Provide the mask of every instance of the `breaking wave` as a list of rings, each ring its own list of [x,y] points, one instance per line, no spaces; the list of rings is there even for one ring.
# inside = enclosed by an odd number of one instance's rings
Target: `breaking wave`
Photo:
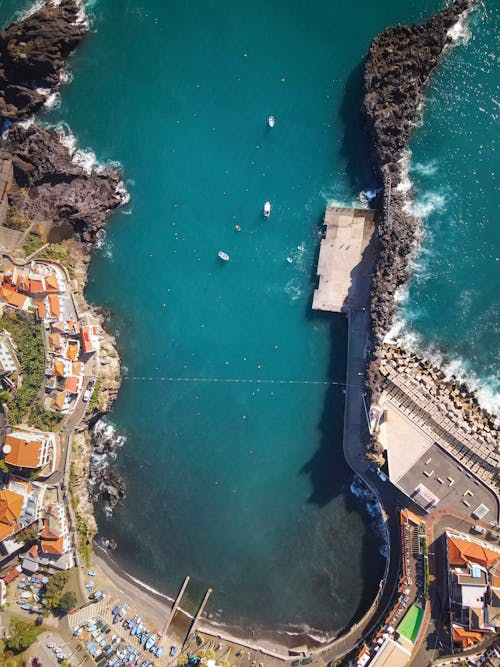
[[[67,123],[63,122],[58,122],[53,128],[57,133],[60,143],[67,148],[73,162],[81,167],[85,173],[89,175],[93,172],[99,173],[103,173],[106,169],[111,168],[121,171],[121,165],[118,161],[113,161],[103,164],[98,161],[95,152],[91,149],[83,149],[78,146],[78,141],[76,137],[71,131]],[[119,197],[122,205],[130,202],[130,195],[123,180],[120,180],[115,191]]]

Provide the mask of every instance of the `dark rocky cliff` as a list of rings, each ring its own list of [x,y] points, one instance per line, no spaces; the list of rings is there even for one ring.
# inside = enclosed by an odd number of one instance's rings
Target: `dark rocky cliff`
[[[55,223],[49,239],[56,242],[74,235],[87,242],[95,241],[97,232],[103,228],[110,211],[123,203],[125,193],[118,169],[106,167],[87,169],[77,162],[68,148],[60,142],[58,131],[42,128],[35,124],[25,128],[17,122],[28,118],[40,109],[48,94],[60,86],[60,76],[68,56],[83,38],[88,28],[80,0],[62,0],[56,5],[49,1],[40,9],[28,17],[12,24],[0,33],[0,120],[12,123],[2,147],[12,155],[15,182],[19,187],[10,194],[10,201],[19,215],[34,222],[50,220]]]
[[[364,105],[372,140],[372,160],[381,177],[384,187],[377,227],[379,253],[373,281],[371,313],[375,350],[374,359],[368,374],[372,392],[377,393],[379,382],[377,370],[377,351],[392,323],[394,310],[394,299],[397,289],[408,281],[410,260],[419,230],[419,222],[408,212],[409,195],[399,186],[405,174],[408,143],[414,129],[422,114],[425,97],[425,89],[431,74],[452,42],[449,31],[461,17],[473,8],[474,0],[457,0],[423,24],[404,25],[388,28],[373,40],[366,62],[364,79],[365,85]]]
[[[36,89],[54,89],[59,83],[61,71],[68,56],[84,36],[87,29],[85,24],[81,21],[81,5],[75,0],[62,0],[58,6],[49,3],[27,18],[12,24],[0,33],[0,117],[12,119],[26,119],[41,108],[46,96]]]

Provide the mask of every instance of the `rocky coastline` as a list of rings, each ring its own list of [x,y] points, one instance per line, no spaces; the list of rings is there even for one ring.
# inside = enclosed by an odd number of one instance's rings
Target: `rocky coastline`
[[[398,291],[407,285],[421,233],[421,222],[411,212],[412,195],[407,172],[410,158],[409,139],[423,115],[426,88],[433,71],[453,45],[456,27],[465,22],[476,5],[475,0],[456,0],[424,24],[390,26],[373,40],[365,63],[364,82],[364,109],[371,138],[371,158],[382,185],[381,193],[375,203],[378,209],[376,220],[377,260],[373,278],[371,298],[371,359],[366,372],[366,383],[374,403],[378,400],[383,389],[388,367],[404,374],[414,373],[435,405],[452,413],[465,432],[469,429],[486,442],[498,436],[498,420],[479,405],[474,391],[453,376],[447,379],[443,370],[434,366],[415,350],[408,350],[398,341],[387,341],[394,318]],[[383,465],[381,446],[372,438],[368,445],[368,457],[374,462]]]
[[[90,313],[99,327],[100,358],[95,403],[74,436],[70,475],[74,509],[79,519],[84,522],[91,537],[97,533],[97,526],[94,516],[94,503],[101,502],[111,512],[125,495],[124,484],[119,474],[111,464],[122,441],[118,438],[109,438],[109,427],[102,419],[111,409],[121,384],[121,366],[115,338],[105,329],[106,315],[102,310],[90,307],[83,296],[93,245],[98,241],[112,211],[129,200],[120,170],[113,166],[90,164],[81,160],[73,139],[58,128],[50,128],[39,126],[33,116],[59,88],[67,77],[66,60],[84,37],[88,29],[83,3],[78,0],[62,0],[57,3],[49,1],[25,18],[13,23],[0,33],[0,120],[2,132],[1,149],[12,161],[14,182],[8,200],[9,207],[19,219],[29,220],[33,227],[51,222],[45,239],[50,243],[65,242],[73,278],[71,283],[74,299],[80,313]]]

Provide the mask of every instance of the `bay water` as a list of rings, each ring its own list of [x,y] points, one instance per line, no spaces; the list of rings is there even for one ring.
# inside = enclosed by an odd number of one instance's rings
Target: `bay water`
[[[310,312],[322,218],[327,203],[357,204],[361,190],[374,185],[360,111],[363,61],[373,37],[390,24],[423,20],[442,6],[437,0],[375,3],[284,0],[228,3],[224,0],[94,1],[88,5],[93,15],[91,32],[71,60],[72,82],[62,90],[61,105],[44,116],[45,122],[67,123],[83,148],[92,147],[98,160],[121,162],[132,201],[111,220],[104,246],[94,254],[87,291],[87,299],[111,312],[111,326],[118,339],[125,377],[110,420],[127,439],[116,462],[127,482],[127,499],[113,517],[98,514],[101,533],[118,539],[117,561],[128,571],[164,593],[174,594],[186,573],[192,576],[191,601],[195,604],[208,585],[214,588],[210,609],[215,618],[246,627],[263,626],[322,637],[348,624],[371,603],[383,572],[382,539],[375,520],[350,488],[353,480],[342,456],[343,391],[346,351],[346,324],[342,316],[321,317]],[[415,279],[405,305],[404,320],[427,341],[433,339],[424,323],[431,321],[443,344],[452,344],[446,313],[438,307],[424,322],[412,316],[428,296]],[[432,139],[425,140],[428,117],[438,122],[431,103],[413,150],[416,160],[428,165],[435,157]],[[450,111],[463,90],[458,79],[452,92],[445,78],[435,78],[432,94],[446,96]],[[4,23],[30,3],[2,0],[0,18]],[[464,270],[459,250],[447,267],[457,282]],[[463,241],[471,255],[482,251],[473,232]],[[264,221],[261,208],[267,199],[272,203],[271,217]],[[489,362],[477,358],[477,375],[482,377]],[[450,185],[457,200],[468,182]],[[435,290],[441,295],[440,266],[435,266]],[[472,51],[457,49],[450,57],[467,59]],[[485,74],[474,66],[470,87]],[[217,258],[219,249],[230,254],[227,264]],[[273,130],[266,123],[270,113],[277,119]],[[436,182],[421,182],[422,194]],[[480,34],[485,23],[478,21],[475,28]]]

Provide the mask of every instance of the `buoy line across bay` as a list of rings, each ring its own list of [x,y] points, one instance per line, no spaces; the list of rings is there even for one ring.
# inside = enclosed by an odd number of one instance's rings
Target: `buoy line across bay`
[[[125,376],[122,381],[154,381],[177,382],[193,382],[216,383],[236,383],[259,384],[284,384],[307,385],[335,385],[345,387],[347,382],[327,380],[310,380],[306,379],[302,380],[286,379],[263,379],[229,378],[195,378],[173,377],[129,377]],[[356,386],[362,389],[362,385],[350,385]]]

